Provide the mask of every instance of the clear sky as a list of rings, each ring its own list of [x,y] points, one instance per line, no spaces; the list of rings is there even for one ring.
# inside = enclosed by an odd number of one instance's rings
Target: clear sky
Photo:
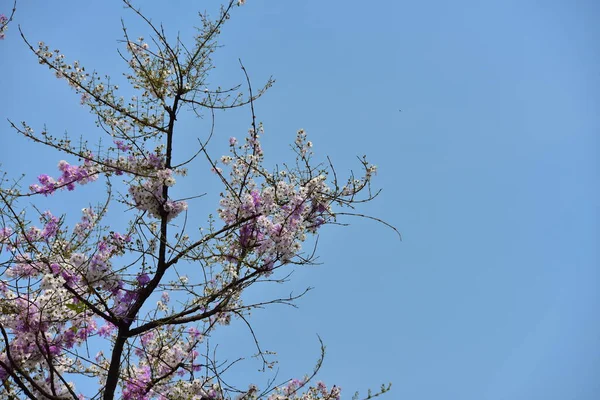
[[[383,190],[379,198],[358,211],[386,220],[402,231],[402,243],[392,231],[372,221],[351,218],[349,227],[327,227],[319,238],[320,266],[297,270],[290,285],[275,289],[285,294],[311,286],[316,288],[299,302],[300,309],[278,306],[254,313],[253,322],[264,347],[280,354],[280,378],[299,376],[311,370],[318,355],[318,333],[328,347],[320,379],[343,387],[345,396],[392,381],[391,399],[531,400],[590,400],[600,398],[600,317],[599,208],[600,58],[599,1],[339,1],[307,0],[299,1],[247,0],[223,29],[211,83],[225,85],[244,81],[237,60],[242,59],[256,86],[273,74],[277,84],[256,104],[258,119],[264,122],[267,160],[286,161],[283,154],[298,128],[304,128],[315,143],[317,155],[330,155],[339,174],[359,166],[354,156],[366,154],[380,168],[375,184]],[[0,43],[0,157],[4,169],[31,174],[24,182],[32,183],[39,172],[54,173],[58,156],[21,139],[8,128],[6,117],[41,128],[45,122],[56,135],[66,130],[74,137],[94,135],[93,116],[81,107],[76,96],[29,53],[18,34],[17,23],[33,43],[42,40],[88,67],[122,80],[123,64],[116,52],[121,37],[120,18],[124,17],[134,38],[147,32],[116,0],[101,2],[20,0],[15,20]],[[198,5],[214,11],[217,1],[146,1],[137,2],[155,22],[163,21],[167,31],[191,37]],[[247,109],[217,114],[218,140],[244,135],[249,123]],[[224,350],[233,356],[251,342],[242,324],[223,329]],[[57,201],[77,214],[88,200],[62,193]],[[205,134],[206,121],[187,120],[184,127],[191,140]],[[180,181],[189,191],[204,191],[203,181]],[[217,204],[200,203],[201,213],[213,213]],[[0,0],[0,12],[8,13],[12,0]]]

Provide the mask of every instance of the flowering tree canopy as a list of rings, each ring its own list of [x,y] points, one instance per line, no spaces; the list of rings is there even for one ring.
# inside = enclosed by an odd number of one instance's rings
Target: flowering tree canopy
[[[125,28],[122,56],[128,65],[126,76],[132,96],[121,95],[118,86],[44,43],[33,44],[22,37],[41,63],[74,89],[81,101],[96,116],[98,126],[110,140],[110,147],[95,151],[85,143],[77,144],[26,124],[10,122],[16,132],[61,154],[57,169],[23,185],[6,173],[0,177],[0,397],[14,399],[258,399],[340,399],[341,388],[312,381],[318,369],[300,379],[271,382],[262,388],[249,381],[242,386],[230,384],[226,373],[230,365],[219,362],[205,343],[215,329],[238,317],[246,322],[250,309],[270,303],[291,303],[299,296],[273,299],[266,303],[245,303],[244,290],[257,283],[282,281],[287,267],[312,263],[315,252],[303,252],[302,244],[326,224],[336,223],[341,216],[352,214],[354,205],[375,198],[370,186],[376,167],[361,158],[362,175],[340,181],[330,162],[313,162],[312,144],[304,130],[298,130],[292,146],[296,161],[273,170],[266,167],[261,142],[263,128],[254,115],[254,103],[271,84],[271,80],[255,93],[242,64],[248,94],[233,95],[233,90],[209,89],[206,81],[219,32],[234,8],[245,2],[231,0],[214,19],[204,15],[192,44],[171,40],[127,0],[125,6],[147,23],[153,34],[151,40],[130,38]],[[223,137],[210,131],[200,139],[194,157],[180,161],[173,150],[181,110],[214,116],[214,110],[247,106],[251,113],[250,130],[240,137]],[[188,207],[194,207],[192,199],[176,198],[174,188],[196,164],[212,170],[222,187],[219,203],[203,229],[187,229]],[[108,194],[95,205],[83,207],[77,223],[68,227],[65,216],[29,206],[50,196],[66,196],[80,186],[105,181]],[[129,223],[118,229],[106,223],[109,209],[122,209]],[[210,140],[228,143],[229,153],[219,157],[209,153],[207,145]],[[266,368],[273,364],[257,343],[258,357]],[[97,388],[93,394],[81,392],[78,381]],[[196,273],[180,274],[180,265],[194,265]],[[102,348],[96,355],[89,355],[88,344],[93,342]],[[10,19],[2,16],[0,32],[1,36]],[[366,398],[376,397],[390,388],[386,386]]]

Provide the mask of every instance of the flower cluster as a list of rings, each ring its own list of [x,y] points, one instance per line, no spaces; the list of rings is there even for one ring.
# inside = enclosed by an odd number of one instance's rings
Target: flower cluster
[[[8,23],[8,19],[4,14],[0,14],[0,40],[4,39],[5,37],[5,33]]]
[[[46,195],[51,195],[58,189],[66,188],[70,191],[75,190],[75,183],[82,185],[96,180],[98,171],[97,167],[93,163],[93,162],[86,158],[82,166],[71,165],[64,160],[61,160],[58,165],[58,169],[63,173],[57,180],[48,175],[43,174],[38,177],[39,184],[34,184],[30,186],[30,190],[35,193],[40,193]]]
[[[18,253],[18,248],[22,246],[32,246],[41,243],[49,243],[56,237],[60,230],[60,219],[56,217],[49,211],[46,211],[40,215],[40,221],[44,224],[42,228],[32,225],[25,230],[19,230],[15,231],[11,226],[5,226],[0,229],[0,245],[5,245],[4,249],[0,246],[0,250],[5,249],[10,252],[13,252],[16,260],[26,259],[29,256],[24,252]],[[13,269],[18,263],[12,265]]]
[[[263,154],[258,135],[263,131],[261,125],[256,133],[251,130],[243,145],[236,147],[237,139],[231,138],[229,142],[232,155],[222,157],[221,162],[231,168],[229,180],[231,190],[222,195],[218,212],[220,217],[225,223],[231,225],[241,222],[236,239],[229,243],[228,261],[238,261],[242,255],[254,254],[254,267],[270,271],[276,262],[286,263],[299,253],[302,243],[309,234],[315,233],[318,228],[334,217],[331,206],[334,202],[343,204],[346,198],[351,198],[370,181],[372,168],[368,170],[363,178],[352,185],[348,185],[336,192],[327,183],[326,171],[309,171],[308,175],[292,171],[282,171],[271,173],[262,167]],[[298,130],[295,142],[295,149],[302,164],[307,164],[312,154],[312,142],[308,141],[305,130]]]
[[[194,378],[202,369],[199,357],[199,353],[196,349],[203,339],[202,333],[196,328],[183,329],[182,327],[162,326],[145,333],[135,340],[132,352],[137,360],[137,364],[130,364],[123,372],[123,379],[121,383],[121,398],[132,400],[182,400],[223,399],[221,387],[208,377]],[[107,376],[103,373],[108,366],[108,361],[101,351],[96,356],[96,365],[89,369],[100,378],[100,385],[104,385]],[[114,332],[114,327],[109,324],[97,329],[97,333],[104,337]]]
[[[16,366],[25,371],[31,371],[44,365],[48,359],[56,358],[55,366],[66,366],[69,362],[66,357],[60,355],[66,350],[82,344],[96,328],[96,324],[90,313],[77,311],[78,307],[71,294],[65,287],[65,279],[60,275],[49,272],[41,275],[41,281],[39,287],[26,293],[16,293],[4,286],[1,289],[3,299],[0,303],[0,324],[7,330],[11,332],[12,338],[6,350],[0,357],[0,361],[10,369]],[[22,276],[40,275],[39,264],[31,269],[24,269],[22,264],[13,270],[13,274],[18,274]],[[0,368],[0,378],[9,372],[4,368]]]
[[[80,221],[74,226],[73,233],[75,238],[81,240],[88,236],[91,231],[95,226],[98,220],[98,216],[91,207],[82,209],[82,216]]]
[[[50,375],[32,373],[41,370],[50,372],[49,362],[59,374],[69,370],[78,359],[67,356],[67,352],[74,354],[72,349],[85,343],[90,335],[102,333],[97,330],[96,316],[79,300],[102,291],[112,294],[114,302],[112,313],[117,315],[125,297],[135,292],[123,290],[124,282],[112,269],[112,257],[123,253],[125,245],[132,239],[127,235],[114,233],[100,241],[90,255],[73,251],[72,246],[79,246],[77,241],[57,240],[62,222],[48,211],[39,216],[44,224],[42,228],[32,227],[16,236],[11,228],[5,226],[0,232],[2,242],[9,245],[8,250],[12,253],[11,260],[3,274],[4,278],[0,283],[0,324],[6,331],[10,339],[6,344],[5,350],[0,356],[0,380],[4,380],[15,366],[21,371],[42,378],[38,387],[43,389],[48,387]],[[73,238],[80,240],[86,229],[91,229],[98,219],[92,209],[83,209],[82,221],[74,227]],[[35,256],[25,252],[41,240],[49,245],[45,253],[37,252]],[[51,383],[56,392],[68,392],[63,381]],[[28,282],[26,291],[20,289],[20,282]],[[47,398],[41,391],[38,398]],[[50,244],[49,238],[55,238]]]
[[[325,176],[320,175],[299,186],[280,180],[273,186],[267,186],[259,190],[255,189],[236,198],[229,192],[221,201],[220,216],[225,222],[230,224],[235,221],[249,219],[239,228],[239,249],[253,249],[264,262],[267,267],[276,260],[289,261],[300,249],[300,243],[306,239],[306,233],[313,233],[324,221],[330,211],[330,207],[324,195],[331,191],[325,182]]]
[[[4,227],[0,229],[0,244],[6,244],[10,243],[10,237],[11,237],[13,233],[13,229],[10,227]]]
[[[217,398],[215,389],[209,380],[198,380],[170,382],[159,378],[174,375],[180,377],[198,372],[202,369],[198,359],[199,354],[196,350],[197,345],[202,342],[202,334],[195,327],[185,330],[171,326],[160,328],[147,332],[140,337],[135,347],[134,353],[139,360],[138,365],[130,367],[129,376],[123,383],[123,399],[188,399],[201,398],[201,394],[213,399]]]
[[[125,144],[122,140],[115,140],[114,142],[117,147],[117,149],[121,151],[126,152],[130,151],[132,148],[132,146],[130,145]]]
[[[172,187],[175,183],[172,169],[161,169],[156,172],[156,176],[145,179],[138,179],[138,184],[129,186],[129,192],[133,198],[136,208],[147,212],[152,216],[156,218],[166,217],[167,221],[169,221],[177,216],[182,212],[187,209],[187,202],[170,200],[164,197],[164,187]]]

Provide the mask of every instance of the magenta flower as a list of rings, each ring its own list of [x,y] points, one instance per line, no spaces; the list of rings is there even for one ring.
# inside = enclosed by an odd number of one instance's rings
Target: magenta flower
[[[59,188],[63,188],[65,187],[70,191],[74,190],[76,182],[82,185],[97,180],[97,170],[92,164],[92,162],[86,159],[82,166],[73,166],[63,160],[59,162],[58,167],[62,174],[62,176],[57,180],[45,174],[43,174],[38,177],[38,182],[42,185],[34,184],[30,186],[30,190],[35,193],[40,193],[47,196],[54,193]]]
[[[142,286],[146,285],[151,279],[147,273],[143,273],[143,274],[138,275],[136,279],[139,285]]]
[[[124,152],[131,150],[131,146],[127,145],[125,145],[123,141],[119,140],[114,141],[114,142],[118,149]]]

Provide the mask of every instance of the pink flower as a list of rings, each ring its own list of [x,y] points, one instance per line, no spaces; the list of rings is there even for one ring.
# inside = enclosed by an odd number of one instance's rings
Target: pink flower
[[[144,273],[139,275],[138,275],[136,279],[140,286],[144,286],[145,285],[151,280],[148,274]]]
[[[124,152],[131,150],[131,146],[124,144],[124,142],[120,140],[119,140],[114,141],[114,142],[118,149]]]

